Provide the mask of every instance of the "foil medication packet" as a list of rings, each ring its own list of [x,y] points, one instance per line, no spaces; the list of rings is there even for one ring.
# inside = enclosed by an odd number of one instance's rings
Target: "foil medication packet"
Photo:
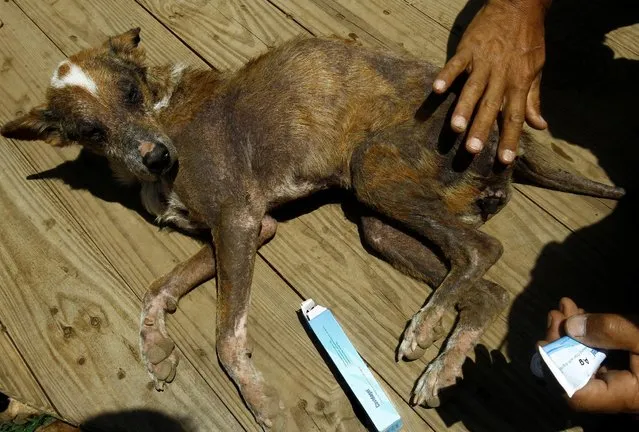
[[[574,393],[586,385],[606,357],[606,352],[589,347],[569,337],[565,336],[540,348],[539,346],[539,352],[534,355],[531,364],[531,369],[534,375],[540,378],[544,376],[541,361],[543,360],[559,383],[564,389],[569,397],[572,397]]]
[[[329,309],[316,304],[311,298],[301,303],[301,310],[308,325],[357,399],[378,432],[392,432],[399,431],[402,427],[402,421],[395,408],[358,353]]]

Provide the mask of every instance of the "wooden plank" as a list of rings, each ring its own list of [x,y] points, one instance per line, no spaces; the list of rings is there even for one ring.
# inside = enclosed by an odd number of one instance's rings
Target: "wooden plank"
[[[255,1],[235,2],[222,2],[218,1],[202,3],[195,1],[179,1],[139,0],[138,2],[154,15],[211,64],[221,70],[235,69],[256,55],[266,50],[267,45],[271,45],[303,32],[301,28],[281,14],[266,2]],[[273,32],[273,26],[278,28],[280,32]]]
[[[144,11],[127,1],[116,1],[105,3],[101,7],[100,3],[82,2],[63,0],[52,2],[43,2],[28,0],[19,0],[14,2],[38,25],[44,21],[48,21],[47,35],[63,53],[73,53],[91,47],[97,46],[105,41],[107,37],[112,36],[114,31],[122,32],[141,25],[140,20],[148,16]],[[197,57],[193,56],[188,48],[182,44],[166,44],[168,40],[173,39],[172,35],[164,30],[162,25],[154,20],[143,19],[144,27],[142,33],[144,44],[147,49],[147,59],[150,64],[158,64],[164,62],[167,57],[181,59],[187,65],[202,64]],[[145,35],[147,31],[159,37],[145,39]],[[103,9],[108,6],[109,10],[108,14],[103,13]]]
[[[318,36],[336,34],[343,37],[355,39],[366,45],[387,47],[399,52],[407,51],[438,65],[442,65],[445,59],[445,49],[449,33],[430,17],[419,13],[401,0],[384,1],[380,0],[363,1],[355,0],[340,1],[328,0],[298,0],[291,2],[284,0],[268,0],[290,15],[298,22]]]
[[[353,39],[368,46],[385,47],[383,43],[370,34],[360,28],[354,23],[350,21],[343,15],[335,10],[331,9],[325,10],[320,2],[312,0],[298,0],[294,1],[278,0],[267,0],[280,10],[284,12],[286,16],[298,23],[315,36],[336,36],[345,39]]]
[[[213,0],[206,5],[215,9],[215,11],[211,10],[211,13],[218,13],[238,23],[256,37],[268,47],[273,47],[299,34],[308,34],[308,32],[268,2],[263,0],[245,0],[241,1]]]
[[[615,52],[616,55],[634,60],[639,60],[639,23],[635,23],[629,26],[621,27],[613,30],[606,35],[606,45],[610,46]]]
[[[0,358],[2,358],[2,364],[0,368],[0,392],[14,399],[48,414],[60,417],[53,406],[24,361],[10,338],[5,326],[0,322]]]
[[[300,300],[264,263],[257,261],[254,284],[255,293],[251,318],[251,334],[256,346],[254,359],[268,372],[266,376],[281,387],[294,422],[303,430],[314,428],[329,430],[339,427],[348,430],[357,430],[361,427],[343,393],[294,317]],[[96,200],[86,191],[63,192],[69,205],[75,209],[75,217],[132,290],[140,297],[149,282],[163,273],[176,262],[192,254],[198,248],[194,242],[176,233],[157,235],[157,229],[144,222],[140,216],[120,209],[118,205],[107,205]],[[169,322],[169,330],[192,363],[216,390],[245,427],[254,428],[252,419],[239,398],[234,388],[217,363],[214,347],[215,324],[210,311],[214,309],[214,289],[211,283],[186,297],[180,305],[180,310]],[[56,29],[64,26],[48,24],[50,19],[58,23],[65,18],[52,10],[46,10],[39,4],[32,17],[56,43],[66,35]],[[146,24],[148,17],[136,16],[134,9],[126,15],[128,19],[134,19],[144,27],[143,40],[164,40],[165,52],[174,52],[178,41],[169,37],[163,39],[164,29],[150,29]],[[415,413],[391,393],[410,430],[422,430],[427,427]],[[38,156],[32,162],[36,169],[46,169],[62,161]],[[111,10],[119,10],[117,5],[100,10],[99,21],[109,22],[118,18],[109,16]],[[67,2],[65,10],[73,9],[75,3]],[[184,60],[167,56],[164,60]],[[136,232],[135,239],[131,239],[130,232]],[[120,28],[129,24],[117,23]],[[32,12],[26,4],[25,11]],[[86,11],[93,14],[97,11]]]

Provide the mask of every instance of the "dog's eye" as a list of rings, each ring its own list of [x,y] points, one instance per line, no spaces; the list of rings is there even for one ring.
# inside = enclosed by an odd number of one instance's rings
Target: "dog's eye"
[[[130,84],[127,89],[126,92],[125,99],[126,97],[126,102],[131,105],[137,105],[141,102],[142,98],[142,94],[139,88],[134,84]]]
[[[78,131],[81,138],[84,140],[90,141],[94,143],[100,143],[104,141],[106,134],[104,130],[100,125],[87,123],[88,124],[81,124]]]

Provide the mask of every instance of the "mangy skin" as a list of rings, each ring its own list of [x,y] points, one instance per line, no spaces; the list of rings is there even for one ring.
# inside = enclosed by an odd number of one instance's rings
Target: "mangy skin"
[[[502,254],[501,242],[476,229],[509,201],[513,170],[550,188],[619,199],[624,190],[592,182],[564,172],[543,149],[522,140],[523,156],[510,168],[495,162],[498,135],[495,128],[486,143],[487,150],[473,157],[460,147],[464,137],[449,130],[454,91],[446,95],[426,94],[438,70],[428,63],[387,52],[373,51],[341,40],[296,39],[272,50],[232,74],[170,66],[145,69],[138,28],[108,40],[104,45],[78,53],[68,60],[89,76],[96,87],[58,84],[48,90],[46,103],[3,127],[2,134],[11,138],[45,140],[58,145],[75,142],[107,157],[119,177],[142,183],[142,202],[161,220],[188,229],[209,231],[212,239],[200,252],[152,284],[144,300],[141,328],[141,351],[158,388],[174,379],[178,359],[164,324],[165,313],[174,311],[181,295],[217,275],[217,351],[219,360],[233,380],[259,423],[265,427],[283,428],[284,409],[276,392],[252,362],[246,330],[255,251],[276,233],[276,221],[268,215],[277,206],[325,188],[348,188],[368,210],[361,220],[363,239],[374,251],[398,269],[437,288],[430,300],[411,319],[397,353],[400,358],[415,359],[445,333],[441,323],[444,313],[456,307],[460,317],[443,351],[427,368],[413,390],[413,403],[438,406],[440,390],[455,383],[463,362],[491,322],[509,300],[504,289],[482,277]],[[166,171],[158,175],[146,170],[143,157],[160,143],[168,150]],[[62,84],[70,66],[62,64],[56,73]]]

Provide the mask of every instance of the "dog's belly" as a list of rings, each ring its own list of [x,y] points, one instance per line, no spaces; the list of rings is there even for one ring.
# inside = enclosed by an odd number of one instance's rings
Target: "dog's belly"
[[[274,184],[270,185],[263,191],[269,208],[271,209],[283,204],[312,195],[314,193],[326,189],[331,185],[326,181],[314,181],[302,179],[295,179],[291,176],[286,176]]]

